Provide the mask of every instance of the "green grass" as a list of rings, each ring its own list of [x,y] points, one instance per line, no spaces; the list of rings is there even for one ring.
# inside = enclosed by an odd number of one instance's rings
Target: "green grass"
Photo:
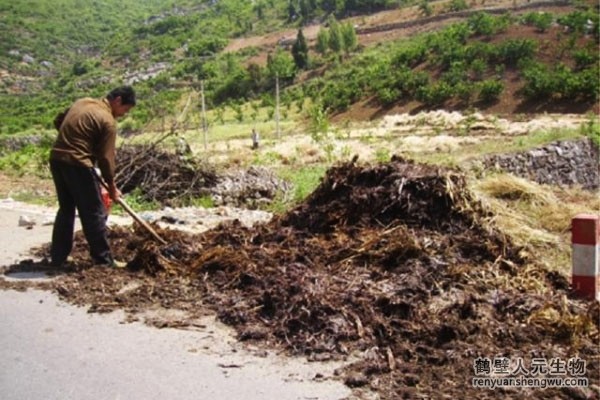
[[[43,194],[38,191],[33,191],[28,189],[24,189],[16,192],[6,193],[0,193],[0,197],[10,197],[16,201],[31,204],[50,207],[54,207],[57,206],[57,202],[55,194]]]
[[[311,165],[309,166],[299,166],[283,167],[277,171],[279,177],[291,183],[293,190],[286,198],[281,197],[276,199],[267,209],[276,214],[281,214],[301,202],[317,188],[328,167],[324,165]]]

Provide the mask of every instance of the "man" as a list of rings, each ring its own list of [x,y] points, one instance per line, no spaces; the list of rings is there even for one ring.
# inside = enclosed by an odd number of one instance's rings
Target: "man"
[[[53,228],[51,250],[51,262],[53,266],[60,266],[65,262],[72,249],[75,217],[75,210],[77,209],[84,233],[90,249],[90,254],[94,264],[115,267],[125,267],[124,263],[116,261],[112,256],[107,237],[106,224],[106,212],[101,196],[100,184],[94,168],[97,164],[107,185],[110,198],[116,202],[121,194],[115,184],[115,153],[117,130],[116,119],[126,114],[136,103],[135,92],[130,86],[115,88],[103,99],[84,98],[76,101],[62,117],[54,121],[59,133],[50,155],[50,167],[58,198],[59,207]]]
[[[259,146],[259,135],[258,131],[254,128],[252,130],[251,140],[252,138],[252,149],[256,150]]]

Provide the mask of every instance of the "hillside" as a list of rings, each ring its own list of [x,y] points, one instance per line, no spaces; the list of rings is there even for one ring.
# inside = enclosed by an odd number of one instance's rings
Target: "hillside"
[[[393,2],[341,2],[340,9],[328,10],[325,2],[308,11],[276,0],[251,4],[237,0],[206,3],[192,0],[167,3],[157,0],[148,2],[120,1],[94,2],[83,6],[75,0],[63,0],[52,6],[41,0],[15,4],[0,0],[1,32],[6,39],[0,46],[0,106],[6,111],[0,118],[0,133],[23,132],[36,127],[50,128],[53,115],[75,98],[84,95],[102,96],[114,84],[134,84],[143,99],[125,125],[138,131],[158,115],[168,118],[178,116],[187,93],[198,88],[198,80],[204,80],[207,106],[215,110],[259,100],[259,108],[274,109],[275,75],[280,76],[284,106],[296,103],[300,112],[306,98],[337,121],[372,119],[389,113],[418,111],[424,109],[478,109],[492,113],[509,114],[548,112],[585,113],[598,110],[598,7],[596,3],[555,1],[529,2],[513,0],[484,1],[468,4],[462,0],[422,2],[413,5]],[[295,60],[292,51],[300,28],[306,41],[306,50]],[[320,48],[319,37],[322,33],[339,40],[326,42],[331,48]]]

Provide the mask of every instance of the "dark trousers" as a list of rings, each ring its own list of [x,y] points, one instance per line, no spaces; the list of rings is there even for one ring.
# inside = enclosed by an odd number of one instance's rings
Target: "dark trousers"
[[[65,262],[72,249],[75,219],[75,210],[78,211],[84,234],[89,245],[90,254],[95,264],[109,264],[113,261],[107,238],[106,223],[106,211],[102,201],[99,183],[94,169],[80,166],[76,166],[53,160],[49,163],[56,190],[59,205],[59,209],[56,215],[52,236],[51,253],[51,261],[53,265],[60,265]]]

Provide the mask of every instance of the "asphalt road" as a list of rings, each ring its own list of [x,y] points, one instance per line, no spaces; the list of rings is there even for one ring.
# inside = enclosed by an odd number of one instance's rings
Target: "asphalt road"
[[[23,292],[0,290],[0,396],[3,400],[132,399],[180,399],[309,400],[342,399],[351,395],[350,390],[340,382],[333,379],[333,370],[340,365],[307,362],[303,359],[284,357],[274,353],[247,349],[235,340],[228,329],[211,318],[206,319],[205,326],[196,330],[158,329],[138,323],[125,323],[123,314],[88,314],[86,308],[79,308],[61,302],[53,293],[34,290]],[[29,247],[49,241],[51,228],[40,224],[53,215],[43,208],[20,207],[0,201],[0,265],[7,265],[26,258]],[[37,223],[31,230],[18,226],[19,216],[27,215]],[[32,275],[20,275],[9,279],[46,279]],[[318,373],[326,378],[314,379]]]

